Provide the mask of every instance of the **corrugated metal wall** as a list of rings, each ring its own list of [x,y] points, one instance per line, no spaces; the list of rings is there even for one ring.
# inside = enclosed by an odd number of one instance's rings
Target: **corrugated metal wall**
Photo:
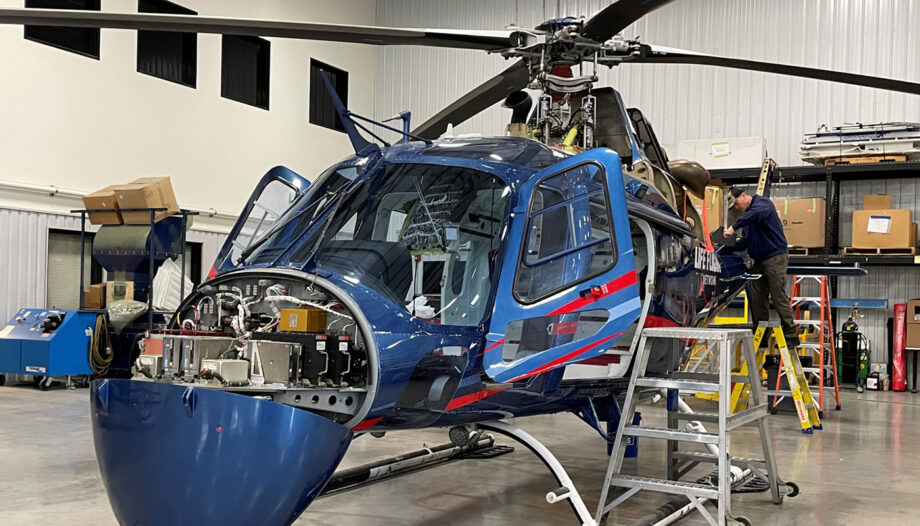
[[[0,208],[0,292],[0,323],[6,322],[19,309],[25,307],[44,307],[46,300],[46,276],[48,249],[48,229],[79,231],[81,223],[77,217]],[[215,258],[226,236],[222,234],[190,230],[187,236],[188,242],[202,243],[202,273],[206,274]],[[87,230],[95,231],[97,227],[92,227]]]
[[[641,36],[645,42],[715,54],[825,68],[920,82],[920,2],[905,0],[679,0],[651,14],[623,31],[626,37]],[[920,119],[920,97],[818,81],[712,67],[681,65],[628,65],[600,71],[601,85],[611,85],[620,90],[627,104],[641,108],[664,145],[684,139],[748,136],[766,136],[769,153],[782,165],[800,164],[798,146],[803,134],[825,124]],[[378,52],[375,115],[385,116],[411,108],[417,125],[469,90],[509,65],[503,58],[475,52],[405,47],[381,48]],[[556,16],[589,16],[609,3],[604,0],[377,0],[377,24],[394,26],[494,29],[513,23],[526,28]],[[867,278],[839,278],[839,297],[889,299],[889,304],[920,296],[920,269],[872,267]],[[917,182],[908,179],[841,183],[841,245],[850,244],[850,218],[865,193],[891,193],[895,207],[913,208],[915,218],[920,217]],[[497,105],[457,128],[457,132],[480,132],[486,135],[502,134],[509,114]],[[891,308],[884,312],[864,310],[860,325],[873,342],[875,360],[882,360],[886,349],[885,322]],[[775,198],[824,197],[824,184],[809,183],[775,186]]]
[[[920,77],[920,3],[909,0],[678,0],[628,27],[623,35],[656,44],[708,53],[816,67],[917,81]],[[628,105],[639,107],[654,125],[662,144],[673,144],[682,139],[748,136],[766,136],[769,152],[782,165],[799,164],[798,145],[803,133],[813,131],[821,124],[894,120],[920,120],[920,97],[818,81],[713,67],[682,65],[627,65],[600,72],[601,84],[618,87]],[[380,117],[411,108],[414,122],[419,124],[453,100],[509,65],[503,58],[476,52],[404,47],[382,48],[378,52],[375,112]],[[606,0],[377,0],[377,24],[397,26],[496,29],[512,23],[529,28],[551,17],[590,15],[608,4]],[[491,135],[503,133],[508,111],[495,107],[457,129]]]

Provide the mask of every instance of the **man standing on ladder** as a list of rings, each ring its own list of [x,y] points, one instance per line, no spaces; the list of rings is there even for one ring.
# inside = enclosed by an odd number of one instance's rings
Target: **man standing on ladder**
[[[788,294],[785,289],[785,280],[788,263],[787,242],[777,210],[771,200],[760,195],[751,196],[739,187],[731,188],[729,206],[743,212],[742,216],[724,231],[726,237],[734,235],[736,230],[743,228],[743,235],[736,245],[747,250],[754,263],[751,272],[762,276],[751,283],[751,306],[755,328],[757,323],[769,321],[769,301],[772,296],[774,306],[780,318],[782,329],[788,346],[791,350],[800,345]]]

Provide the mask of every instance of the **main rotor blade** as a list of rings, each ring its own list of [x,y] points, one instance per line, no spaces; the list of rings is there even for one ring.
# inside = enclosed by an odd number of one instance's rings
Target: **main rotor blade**
[[[435,139],[445,132],[448,124],[458,125],[496,103],[501,101],[512,93],[526,87],[529,81],[529,70],[524,60],[519,60],[511,66],[466,94],[412,131],[412,134],[428,139]]]
[[[631,24],[652,11],[669,3],[674,0],[617,0],[598,12],[585,22],[581,35],[600,43],[605,42]]]
[[[161,14],[131,14],[91,11],[36,9],[0,9],[0,24],[101,28],[243,35],[357,43],[376,45],[417,45],[490,51],[518,46],[520,33],[515,31],[494,31],[413,29],[300,22],[293,22]]]
[[[649,63],[693,64],[717,66],[809,78],[920,95],[920,83],[885,78],[852,73],[783,64],[756,61],[744,59],[703,54],[685,50],[653,46],[645,46],[644,53],[624,59],[624,62]]]

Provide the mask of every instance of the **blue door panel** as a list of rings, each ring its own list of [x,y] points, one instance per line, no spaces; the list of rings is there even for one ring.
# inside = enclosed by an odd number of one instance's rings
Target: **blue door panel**
[[[577,279],[587,274],[592,262],[583,249],[590,244],[591,229],[573,221],[571,234],[579,250],[562,251],[564,263],[555,278],[565,283],[573,283],[547,297],[528,303],[510,293],[499,293],[495,300],[482,362],[488,375],[495,381],[504,382],[519,381],[602,354],[614,344],[619,336],[635,322],[641,311],[620,158],[614,151],[598,148],[573,157],[550,167],[535,175],[522,186],[521,196],[512,212],[507,246],[497,291],[513,291],[516,283],[515,277],[523,257],[522,247],[527,239],[532,217],[542,212],[531,214],[532,198],[539,185],[549,178],[591,162],[603,168],[616,260],[612,267],[588,279]],[[517,320],[554,316],[577,318],[579,312],[607,309],[608,317],[602,328],[589,337],[574,340],[571,335],[556,337],[547,350],[509,360],[503,358],[503,348],[509,324]],[[572,217],[586,214],[587,199],[571,199]]]

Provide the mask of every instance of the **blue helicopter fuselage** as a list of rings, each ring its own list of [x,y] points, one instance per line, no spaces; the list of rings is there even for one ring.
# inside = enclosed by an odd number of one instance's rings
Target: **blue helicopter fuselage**
[[[145,378],[95,380],[92,389],[92,423],[97,459],[112,507],[122,524],[290,524],[309,505],[333,474],[353,438],[364,432],[464,424],[569,410],[603,433],[601,422],[618,419],[616,395],[624,389],[642,326],[704,326],[742,289],[746,268],[740,257],[707,251],[665,198],[650,183],[624,175],[618,154],[602,147],[572,156],[522,138],[460,138],[427,144],[414,143],[367,151],[328,169],[312,183],[285,168],[274,168],[260,181],[205,282],[182,302],[169,329],[148,335],[140,361],[154,352],[153,369],[138,366]],[[684,348],[656,348],[650,370],[666,372],[680,366]]]
[[[603,148],[574,157],[525,139],[511,138],[443,140],[431,146],[420,143],[399,144],[369,157],[351,157],[327,172],[305,192],[321,193],[330,174],[360,167],[343,191],[359,186],[381,186],[385,173],[401,167],[469,170],[495,177],[506,201],[504,217],[497,218],[487,298],[483,298],[482,318],[473,323],[455,324],[414,315],[398,302],[339,265],[326,265],[312,245],[348,204],[336,205],[335,196],[310,221],[302,216],[242,261],[234,261],[229,240],[212,280],[281,269],[321,278],[355,303],[366,320],[376,352],[377,377],[372,404],[348,425],[357,431],[439,426],[581,408],[586,398],[602,399],[623,389],[625,369],[618,375],[564,379],[565,366],[582,362],[603,369],[605,362],[598,358],[609,348],[629,349],[631,342],[617,343],[616,337],[641,318],[645,326],[682,326],[706,324],[740,289],[745,281],[736,279],[746,270],[739,257],[709,254],[658,192],[645,182],[622,174],[619,156]],[[530,219],[528,189],[563,169],[597,162],[609,180],[620,182],[606,189],[610,201],[618,266],[612,269],[613,278],[632,274],[631,283],[617,292],[620,301],[609,304],[609,312],[626,303],[632,307],[621,314],[618,324],[579,339],[556,336],[537,352],[519,359],[519,378],[491,377],[487,349],[501,339],[509,320],[532,319],[533,304],[513,301],[510,284],[520,267],[513,237],[521,235]],[[643,248],[651,251],[639,283],[631,239],[636,232],[636,222],[646,222],[652,235]],[[583,269],[569,269],[568,289],[583,288],[588,266],[581,262]],[[559,305],[566,303],[564,290],[536,303]],[[266,175],[266,180],[291,175],[279,167]],[[506,358],[492,361],[493,370],[515,360]],[[553,349],[567,346],[583,352],[552,353]],[[646,278],[651,286],[647,301],[644,293]],[[316,200],[303,199],[301,209]],[[294,206],[288,214],[296,215],[299,209]]]

